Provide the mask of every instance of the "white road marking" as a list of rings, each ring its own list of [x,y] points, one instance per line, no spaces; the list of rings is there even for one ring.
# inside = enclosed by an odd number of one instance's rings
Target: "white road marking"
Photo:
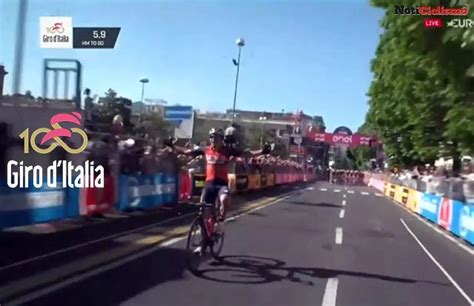
[[[369,195],[369,193],[368,192],[364,192],[364,191],[360,193],[363,195]]]
[[[326,285],[322,303],[322,306],[336,306],[337,293],[338,283],[338,279],[334,277],[335,278],[329,278]]]
[[[342,203],[343,206],[347,205],[346,204],[346,200],[343,200]]]
[[[344,218],[345,213],[345,209],[341,209],[339,216],[339,218],[342,218],[340,219]]]
[[[375,195],[379,197],[383,197],[384,195],[380,193],[375,193]]]
[[[59,290],[76,283],[124,265],[147,255],[155,252],[161,248],[172,245],[183,240],[187,239],[187,235],[182,235],[184,236],[174,238],[161,243],[129,256],[108,264],[105,264],[95,269],[74,276],[66,279],[60,282],[26,294],[9,302],[8,304],[17,305],[24,304]],[[291,192],[289,195],[276,199],[272,202],[250,210],[238,213],[235,215],[225,220],[227,222],[249,213],[275,204],[292,196],[298,192]],[[191,214],[195,216],[195,213]]]
[[[346,198],[346,194],[343,194],[343,198]]]
[[[341,191],[339,189],[335,189],[334,192],[339,193]]]
[[[463,244],[462,240],[455,238],[445,231],[432,224],[425,219],[423,218],[419,215],[413,212],[406,207],[392,200],[391,202],[395,204],[397,206],[410,213],[410,215],[416,218],[424,224],[431,228],[432,229],[445,238],[446,238],[451,241],[471,255],[474,255],[474,249],[464,244]]]
[[[314,187],[307,187],[306,190],[314,190]]]
[[[325,188],[321,188],[320,191],[327,191],[327,189]]]
[[[354,191],[353,190],[349,190],[348,193],[350,194],[354,194]]]
[[[428,256],[436,265],[447,278],[461,294],[464,298],[468,301],[469,305],[473,305],[474,302],[451,276],[434,257],[422,243],[418,238],[411,230],[404,221],[405,220],[401,219],[400,220],[404,226],[411,235],[423,250]]]
[[[343,231],[341,227],[337,227],[339,228],[336,228],[336,235],[335,240],[336,244],[342,244],[343,235]]]

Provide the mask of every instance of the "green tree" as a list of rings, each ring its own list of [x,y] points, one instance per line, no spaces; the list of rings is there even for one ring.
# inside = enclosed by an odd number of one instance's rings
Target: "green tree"
[[[269,130],[265,130],[263,126],[256,124],[244,128],[243,133],[244,134],[243,141],[243,147],[248,148],[255,150],[260,149],[263,143],[275,143],[274,151],[272,153],[273,155],[283,157],[281,158],[286,158],[289,156],[286,144],[281,141],[273,132]]]
[[[399,1],[391,0],[372,0],[373,5],[385,9],[386,13],[381,22],[384,32],[381,37],[372,66],[374,77],[368,93],[369,99],[369,109],[366,119],[367,127],[374,131],[383,140],[387,155],[395,157],[391,160],[403,166],[408,166],[421,163],[433,163],[439,154],[441,144],[449,144],[450,155],[456,158],[463,152],[474,152],[474,117],[473,84],[474,32],[470,29],[447,28],[428,30],[423,27],[423,19],[418,16],[398,16],[392,13],[395,5],[400,5]],[[447,7],[466,5],[471,9],[469,18],[473,18],[474,1],[405,1],[404,5],[443,5]],[[452,17],[443,17],[443,23],[447,23]]]
[[[93,107],[93,119],[92,125],[109,127],[112,123],[113,119],[117,114],[122,116],[126,134],[127,133],[133,133],[133,125],[131,122],[131,110],[132,102],[129,98],[119,97],[116,91],[110,88],[105,94],[105,96],[99,99],[99,103]]]
[[[153,112],[147,113],[141,116],[140,121],[138,128],[142,131],[142,137],[154,140],[161,140],[167,137],[173,136],[174,131],[174,127],[171,123],[164,120],[160,113]]]

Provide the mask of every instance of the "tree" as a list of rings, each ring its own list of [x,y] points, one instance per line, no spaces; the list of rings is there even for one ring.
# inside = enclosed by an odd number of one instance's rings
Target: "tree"
[[[164,120],[160,113],[150,112],[152,113],[147,113],[143,115],[140,119],[140,123],[138,127],[142,132],[142,137],[154,140],[161,140],[167,137],[173,136],[174,131],[174,127],[171,123]]]
[[[258,124],[254,124],[244,129],[243,134],[244,134],[243,141],[243,147],[248,148],[255,150],[260,149],[264,143],[274,143],[275,145],[274,150],[271,154],[284,158],[288,157],[288,152],[286,144],[281,141],[281,139],[277,138],[275,134],[271,131],[265,130],[263,126],[259,126]]]
[[[458,157],[461,152],[474,152],[474,132],[473,81],[474,69],[472,59],[474,55],[474,31],[469,29],[447,28],[437,29],[433,31],[424,28],[423,19],[418,16],[398,16],[393,13],[393,6],[399,4],[396,0],[372,0],[374,6],[386,9],[386,13],[381,23],[384,30],[372,64],[374,77],[368,93],[369,99],[369,109],[366,119],[367,126],[379,136],[384,143],[387,154],[394,157],[392,161],[403,166],[409,166],[421,163],[433,163],[438,156],[440,144],[450,144],[451,156]],[[428,5],[460,6],[464,4],[469,6],[472,19],[474,5],[473,1],[437,1],[433,0],[423,4]],[[409,1],[408,5],[422,4],[417,1]],[[443,23],[447,23],[451,17],[443,17]]]
[[[98,125],[109,126],[112,122],[113,118],[117,115],[122,115],[125,131],[127,133],[133,133],[134,129],[133,125],[131,122],[131,110],[132,102],[129,98],[119,97],[116,91],[112,89],[110,89],[106,92],[104,97],[99,99],[99,103],[94,106],[92,117],[92,125]]]

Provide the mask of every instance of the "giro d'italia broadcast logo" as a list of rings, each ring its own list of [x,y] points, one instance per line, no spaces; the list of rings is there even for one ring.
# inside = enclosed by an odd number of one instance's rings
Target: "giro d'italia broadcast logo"
[[[67,187],[72,188],[96,187],[100,188],[104,188],[104,169],[102,165],[95,166],[94,162],[86,161],[84,165],[74,166],[71,161],[63,160],[54,160],[46,170],[41,166],[24,165],[22,161],[10,160],[7,165],[8,175],[8,179],[7,183],[10,188],[29,188],[30,181],[35,188],[42,188],[46,178],[47,186],[51,188]],[[80,128],[82,115],[76,111],[71,113],[63,113],[57,114],[51,117],[50,122],[52,129],[45,127],[39,128],[30,133],[28,128],[23,131],[19,136],[23,141],[23,150],[25,154],[30,154],[30,149],[39,154],[49,154],[60,146],[69,154],[80,154],[87,148],[88,142],[88,135]],[[72,147],[62,139],[72,138],[74,133],[80,136],[82,141],[81,145],[76,148]],[[66,128],[60,125],[64,123],[78,127]],[[37,138],[43,133],[38,146]]]

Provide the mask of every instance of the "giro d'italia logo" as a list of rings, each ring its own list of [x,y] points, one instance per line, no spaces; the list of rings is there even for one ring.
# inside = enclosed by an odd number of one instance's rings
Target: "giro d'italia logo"
[[[73,188],[104,187],[104,168],[100,165],[95,166],[93,161],[85,161],[84,165],[80,165],[74,166],[71,161],[63,160],[54,160],[52,164],[47,168],[46,174],[42,166],[36,165],[24,165],[23,161],[10,160],[7,165],[8,177],[7,183],[10,188],[29,188],[31,184],[36,188],[42,188],[45,179],[48,187],[53,188],[66,187]],[[20,135],[24,145],[23,150],[25,154],[30,154],[30,147],[35,153],[45,155],[60,147],[71,155],[80,154],[88,147],[88,136],[81,127],[81,114],[77,112],[72,112],[71,114],[63,113],[58,114],[51,117],[50,122],[52,129],[45,127],[38,128],[31,133],[29,129],[25,129]],[[64,140],[72,138],[74,133],[80,136],[81,141],[80,145],[75,146]],[[66,128],[60,124],[66,123],[76,127]],[[41,138],[38,137],[42,134]]]
[[[73,48],[73,38],[72,17],[40,17],[40,48]]]
[[[76,127],[69,129],[64,128],[59,124],[67,122],[80,126],[81,122],[80,121],[82,117],[80,113],[76,112],[69,114],[63,113],[55,115],[51,118],[50,123],[53,129],[45,128],[47,127],[38,128],[29,135],[29,129],[25,129],[20,135],[20,138],[24,140],[24,153],[28,155],[30,147],[39,154],[47,154],[53,151],[58,145],[71,154],[78,154],[83,152],[87,146],[88,142],[87,134],[81,129]],[[60,137],[71,138],[73,133],[76,133],[80,135],[82,139],[82,145],[77,148],[72,148],[61,139]],[[51,143],[47,148],[40,148],[36,143],[36,139],[41,133],[45,133],[40,142],[40,145],[43,145],[52,139],[56,142]]]

